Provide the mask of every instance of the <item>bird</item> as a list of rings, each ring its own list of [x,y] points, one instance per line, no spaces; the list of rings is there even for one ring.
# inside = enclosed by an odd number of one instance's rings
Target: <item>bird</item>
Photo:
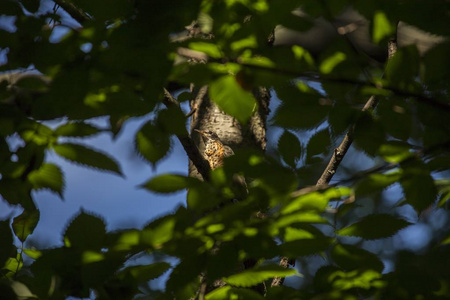
[[[224,158],[235,154],[229,146],[224,145],[216,133],[210,130],[206,131],[199,130],[197,129],[193,129],[200,133],[203,138],[205,145],[204,155],[210,166],[212,170],[216,169],[223,166]]]
[[[202,137],[205,144],[205,148],[203,154],[205,158],[208,162],[212,170],[223,167],[225,158],[234,155],[233,150],[222,142],[217,134],[211,130],[205,131],[194,129],[196,131],[200,133]],[[231,188],[235,194],[239,199],[233,199],[233,202],[237,201],[245,197],[248,193],[247,185],[244,177],[237,174],[233,174]]]

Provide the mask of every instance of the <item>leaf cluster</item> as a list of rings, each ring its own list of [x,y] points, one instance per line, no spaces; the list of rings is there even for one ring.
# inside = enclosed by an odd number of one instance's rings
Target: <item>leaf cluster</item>
[[[23,209],[19,216],[0,221],[0,294],[11,298],[61,299],[94,295],[99,299],[189,299],[194,296],[207,299],[349,299],[372,298],[395,299],[444,299],[449,296],[449,226],[433,227],[432,213],[443,213],[448,224],[450,146],[448,4],[442,1],[286,1],[178,1],[176,9],[169,1],[54,1],[67,11],[74,5],[73,16],[83,27],[71,28],[57,11],[41,13],[36,1],[1,1],[0,13],[12,18],[13,31],[0,26],[0,53],[4,59],[0,73],[0,194],[5,203]],[[253,90],[266,85],[279,100],[268,125],[282,130],[271,155],[243,149],[225,160],[224,167],[212,171],[207,181],[170,173],[149,179],[139,187],[162,195],[188,189],[187,205],[138,229],[109,232],[102,217],[80,210],[64,231],[59,248],[35,249],[27,244],[41,217],[32,195],[43,188],[64,197],[64,171],[45,157],[49,151],[75,164],[123,176],[121,164],[106,152],[86,145],[85,139],[105,132],[117,137],[127,119],[152,116],[135,134],[134,145],[141,158],[153,166],[170,154],[173,136],[188,138],[187,118],[176,103],[163,109],[164,86],[173,85],[185,88],[192,83],[197,87],[207,85],[211,101],[244,125],[259,108]],[[401,45],[390,60],[380,60],[354,47],[352,29],[358,23],[340,24],[335,22],[350,6],[367,21],[368,42],[386,49],[400,21],[440,39],[426,52],[416,43]],[[270,35],[280,27],[307,33],[319,20],[333,22],[339,39],[314,52],[305,45],[287,44],[274,47]],[[349,157],[330,186],[313,187],[337,144],[349,129],[354,142],[353,153],[369,158],[374,167],[368,169]],[[432,227],[432,241],[418,253],[394,249],[389,254],[377,251],[417,220]],[[252,289],[277,277],[300,278],[302,272],[305,276],[295,289],[284,286],[269,288],[264,296]],[[302,268],[285,268],[277,265],[282,256],[299,261]],[[184,39],[183,28],[196,18],[193,26],[203,34]],[[154,290],[149,282],[166,274],[165,290]],[[248,194],[235,186],[236,175],[246,178]],[[319,269],[304,267],[317,255],[325,262]],[[371,95],[379,102],[377,108],[360,110]],[[106,117],[110,123],[103,128],[93,125],[92,118]],[[55,39],[57,26],[68,26],[67,34]],[[213,290],[203,288],[221,280],[225,285]],[[138,263],[139,256],[148,257],[151,263]],[[201,53],[202,61],[185,53]],[[387,193],[396,200],[386,205]],[[180,94],[179,103],[192,95]],[[58,121],[59,126],[49,126],[48,121]],[[386,260],[393,264],[391,269],[385,269]]]

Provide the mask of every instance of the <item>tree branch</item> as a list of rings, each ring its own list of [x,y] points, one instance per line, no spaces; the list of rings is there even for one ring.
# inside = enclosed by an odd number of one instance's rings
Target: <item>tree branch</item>
[[[194,142],[189,136],[187,130],[183,135],[176,135],[184,149],[189,158],[202,176],[205,181],[209,180],[210,176],[209,176],[211,169],[208,162],[204,158],[198,149]],[[167,107],[174,106],[179,106],[179,104],[175,98],[171,94],[167,89],[164,89],[164,97],[163,102]]]
[[[340,164],[351,145],[353,141],[353,135],[355,127],[355,124],[352,124],[350,128],[341,142],[339,146],[335,149],[333,154],[327,166],[318,180],[315,187],[318,189],[325,188],[327,187],[330,181],[336,172]],[[375,96],[371,96],[363,107],[362,111],[366,111],[375,108],[378,102]],[[388,48],[389,59],[394,55],[397,49],[396,40],[392,39],[389,43]],[[284,277],[275,277],[272,281],[271,287],[277,286],[281,286],[284,282]],[[289,259],[286,257],[282,257],[280,262],[280,266],[287,268],[289,267]],[[301,194],[301,189],[297,194]],[[314,189],[308,188],[312,190]]]
[[[62,8],[74,19],[81,24],[87,21],[91,20],[91,18],[82,10],[73,4],[64,0],[53,0],[54,2]]]

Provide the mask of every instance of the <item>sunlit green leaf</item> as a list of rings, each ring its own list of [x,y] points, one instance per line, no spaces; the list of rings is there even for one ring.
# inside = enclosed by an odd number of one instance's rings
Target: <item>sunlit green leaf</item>
[[[386,174],[372,174],[366,177],[363,177],[357,184],[355,188],[355,193],[357,197],[367,196],[369,195],[373,195],[382,191],[391,185],[400,180],[401,176],[401,172],[394,172]]]
[[[51,163],[45,163],[37,170],[33,171],[28,175],[28,179],[33,186],[34,189],[43,189],[47,188],[58,194],[62,197],[62,193],[64,188],[64,179],[63,174],[59,167]]]
[[[256,103],[253,95],[249,92],[242,89],[238,84],[234,76],[230,75],[223,76],[212,82],[209,89],[209,93],[212,100],[224,111],[237,119],[242,123],[246,123],[256,109]]]
[[[402,229],[410,225],[411,223],[399,218],[386,214],[375,214],[373,215],[369,215],[363,218],[359,221],[347,227],[341,229],[337,231],[338,234],[344,236],[354,236],[363,238],[369,240],[385,238],[392,236]]]
[[[207,294],[205,297],[206,300],[213,300],[236,299],[241,299],[258,300],[262,300],[265,298],[264,297],[255,291],[251,290],[252,289],[239,288],[235,288],[228,286],[225,286],[218,288]]]
[[[162,244],[168,241],[172,238],[174,226],[175,226],[175,220],[173,216],[168,216],[157,220],[149,224],[146,228],[141,231],[141,241],[146,244],[158,249],[162,246]]]
[[[277,265],[267,265],[246,270],[238,274],[234,275],[224,278],[224,281],[232,285],[242,287],[249,287],[257,284],[262,282],[267,279],[275,277],[284,277],[294,275],[299,275],[295,269],[287,269]]]
[[[73,162],[77,163],[98,169],[106,171],[110,171],[119,175],[123,175],[116,161],[112,158],[107,155],[96,150],[91,149],[79,144],[67,143],[61,143],[53,146],[53,150],[59,155]]]
[[[378,11],[374,13],[373,22],[373,42],[378,43],[382,40],[387,37],[390,37],[395,31],[395,26],[393,26],[386,16],[386,14],[382,11]]]
[[[379,150],[378,150],[380,155],[388,162],[393,163],[398,163],[414,155],[410,150],[411,150],[411,145],[398,141],[388,141],[380,146]]]
[[[209,43],[198,41],[194,42],[189,43],[189,47],[190,49],[202,52],[213,58],[218,58],[222,57],[222,55],[221,51],[217,45],[213,43]]]
[[[346,60],[346,54],[342,52],[337,52],[327,58],[321,63],[320,67],[320,71],[325,74],[327,74],[331,73],[334,68],[342,62]]]

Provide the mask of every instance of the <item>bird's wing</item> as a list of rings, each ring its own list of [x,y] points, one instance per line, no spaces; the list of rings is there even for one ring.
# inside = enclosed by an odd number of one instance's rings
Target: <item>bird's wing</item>
[[[228,157],[234,155],[234,153],[232,149],[228,146],[224,145],[224,157]]]

